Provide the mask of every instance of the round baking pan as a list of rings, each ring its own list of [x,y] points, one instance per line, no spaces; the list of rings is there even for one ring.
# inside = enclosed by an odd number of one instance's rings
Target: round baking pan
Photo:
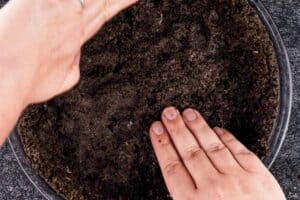
[[[292,77],[288,55],[282,39],[277,28],[272,19],[270,15],[261,1],[257,0],[248,0],[249,4],[256,10],[262,21],[265,25],[273,43],[277,58],[279,66],[280,84],[280,91],[279,96],[280,100],[279,111],[273,127],[272,132],[270,143],[270,150],[266,157],[262,160],[269,169],[273,163],[278,155],[286,135],[290,118],[291,113],[292,101]],[[11,134],[8,141],[13,152],[21,168],[30,181],[34,186],[46,199],[51,200],[60,200],[65,198],[62,195],[58,194],[39,176],[35,172],[31,167],[29,163],[26,159],[20,139],[15,128]]]

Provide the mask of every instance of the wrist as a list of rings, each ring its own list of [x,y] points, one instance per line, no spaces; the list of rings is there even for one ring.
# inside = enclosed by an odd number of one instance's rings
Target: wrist
[[[20,87],[18,87],[17,81],[14,81],[13,76],[14,75],[8,72],[7,72],[5,73],[1,73],[0,76],[0,146],[4,142],[15,125],[19,117],[28,104],[26,100],[25,90]],[[0,64],[0,72],[3,72],[4,67]],[[14,78],[17,79],[17,77]]]
[[[24,78],[26,78],[26,74],[23,73],[16,70],[17,66],[12,62],[14,61],[10,61],[10,63],[6,63],[2,62],[1,57],[0,55],[0,101],[1,105],[0,106],[5,105],[8,107],[12,107],[13,109],[22,110],[30,103],[27,100],[28,92],[29,88],[23,79]]]

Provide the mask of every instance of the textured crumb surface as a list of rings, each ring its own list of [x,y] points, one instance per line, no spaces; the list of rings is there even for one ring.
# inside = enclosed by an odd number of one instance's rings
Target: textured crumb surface
[[[165,106],[172,105],[182,110],[187,107],[198,108],[212,126],[216,125],[225,127],[232,131],[240,140],[261,157],[267,155],[270,133],[277,113],[278,101],[278,69],[272,45],[264,27],[246,1],[234,0],[155,1],[146,0],[141,2],[131,9],[120,14],[110,22],[85,46],[81,65],[82,75],[80,84],[73,90],[44,104],[32,106],[23,115],[18,126],[26,154],[32,166],[54,189],[67,196],[68,199],[167,199],[167,193],[150,144],[147,132],[150,124],[159,118],[160,113]]]

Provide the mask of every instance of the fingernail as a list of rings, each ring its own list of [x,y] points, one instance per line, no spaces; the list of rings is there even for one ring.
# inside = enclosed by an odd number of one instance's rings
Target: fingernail
[[[163,125],[159,122],[155,122],[157,123],[154,123],[152,128],[153,132],[157,135],[162,135],[164,133],[164,129]]]
[[[217,134],[219,135],[223,135],[224,134],[224,130],[218,127],[215,127],[214,129]]]
[[[164,112],[164,116],[169,120],[175,120],[177,118],[178,112],[175,108],[171,107],[169,108],[167,108]]]
[[[184,118],[188,121],[194,121],[197,117],[197,116],[194,110],[190,109],[189,109],[185,111],[184,114]]]

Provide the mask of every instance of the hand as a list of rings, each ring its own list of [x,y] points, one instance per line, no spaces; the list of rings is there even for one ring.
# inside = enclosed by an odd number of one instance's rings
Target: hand
[[[138,0],[87,0],[83,9],[79,0],[11,0],[0,11],[0,98],[0,145],[4,142],[14,125],[23,109],[29,104],[36,103],[47,100],[70,89],[78,82],[80,75],[79,67],[81,46],[100,29],[103,24],[121,10],[136,2]]]
[[[0,59],[0,94],[4,94],[8,98],[9,95],[15,95],[9,99],[24,101],[23,105],[45,101],[71,88],[78,82],[80,75],[79,67],[81,46],[100,29],[103,24],[113,16],[123,9],[136,2],[136,0],[86,0],[86,4],[83,9],[79,0],[70,0],[66,1],[60,0],[12,0],[0,11],[0,46],[1,50]]]
[[[247,199],[252,200],[284,200],[285,197],[279,185],[271,174],[259,159],[235,138],[234,136],[224,129],[218,128],[211,129],[200,114],[196,110],[190,109],[185,110],[182,116],[175,108],[171,107],[164,110],[162,116],[162,122],[155,122],[150,129],[150,134],[152,143],[167,186],[172,197],[176,200],[197,200],[201,199],[206,200],[243,200]]]

